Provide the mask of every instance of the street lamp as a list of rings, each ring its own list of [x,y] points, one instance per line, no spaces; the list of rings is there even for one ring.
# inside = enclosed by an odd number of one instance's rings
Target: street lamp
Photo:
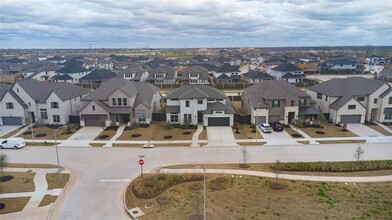
[[[68,127],[66,126],[62,126],[58,127],[58,128],[54,130],[55,145],[57,160],[58,170],[60,182],[62,180],[61,171],[59,158],[58,149],[57,140],[56,133],[59,129],[63,127]]]
[[[196,166],[195,169],[203,169],[204,173],[204,194],[203,198],[204,196],[203,202],[204,208],[203,215],[203,219],[206,220],[206,171],[204,167],[202,166]]]
[[[257,128],[258,124],[258,111],[259,105],[262,103],[258,103],[256,106],[255,115],[256,115],[255,120],[256,124],[255,129],[256,132],[255,133],[256,144],[258,140],[257,138],[258,128],[258,126]]]

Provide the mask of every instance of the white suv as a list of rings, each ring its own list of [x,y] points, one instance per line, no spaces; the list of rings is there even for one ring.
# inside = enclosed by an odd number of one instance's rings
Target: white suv
[[[260,125],[259,123],[259,128],[265,133],[271,133],[272,131],[272,129],[268,123],[261,123]]]

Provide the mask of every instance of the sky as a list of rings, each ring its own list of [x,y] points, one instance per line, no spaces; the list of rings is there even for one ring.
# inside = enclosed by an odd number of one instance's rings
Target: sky
[[[197,48],[220,47],[255,47],[322,46],[392,45],[392,0],[263,0],[259,1],[255,0],[0,0],[0,48],[159,48]]]

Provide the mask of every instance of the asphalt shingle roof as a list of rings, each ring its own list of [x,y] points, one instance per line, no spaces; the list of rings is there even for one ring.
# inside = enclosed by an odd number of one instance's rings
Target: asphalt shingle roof
[[[218,90],[207,85],[199,85],[193,84],[195,85],[184,85],[181,87],[177,89],[173,90],[167,94],[166,98],[173,99],[182,99],[182,100],[186,99],[190,99],[194,98],[195,99],[199,98],[220,99],[227,99],[227,96],[220,90]]]
[[[189,67],[183,71],[182,75],[182,79],[189,79],[189,74],[193,73],[197,73],[199,74],[199,78],[204,79],[202,78],[207,79],[209,78],[208,74],[208,70],[206,68],[197,65]]]
[[[71,61],[64,67],[56,71],[58,73],[75,73],[88,72],[89,70],[83,67],[77,62],[73,62]]]
[[[230,72],[228,73],[236,72],[240,72],[239,68],[240,67],[236,65],[232,65],[228,63],[225,63],[215,72],[220,73],[225,73]]]
[[[25,80],[20,80],[15,83],[19,84],[37,103],[44,103],[51,93],[54,92],[62,101],[72,98],[88,93],[88,91],[76,85],[68,83],[60,82],[44,82],[33,79],[23,79]]]
[[[94,80],[104,80],[118,76],[117,75],[117,74],[111,71],[104,69],[97,69],[93,71],[80,79],[81,81]]]
[[[257,71],[253,71],[251,70],[246,73],[242,74],[243,77],[246,77],[252,79],[274,79],[276,78],[266,73],[261,72]]]
[[[166,74],[165,77],[165,79],[172,79],[176,76],[175,75],[176,70],[174,68],[167,66],[160,66],[150,71],[150,73],[148,77],[148,79],[155,79],[155,74]]]
[[[0,84],[0,101],[2,98],[8,90],[10,90],[12,86],[8,84]]]
[[[234,108],[232,106],[230,101],[226,99],[227,105],[225,105],[219,102],[212,103],[208,103],[207,105],[207,109],[202,113],[208,114],[212,114],[214,110],[215,111],[224,111],[226,115],[227,114],[234,114],[235,112]]]
[[[273,70],[282,72],[293,71],[304,71],[298,67],[294,65],[289,62],[287,62],[282,64],[281,64],[273,68]]]

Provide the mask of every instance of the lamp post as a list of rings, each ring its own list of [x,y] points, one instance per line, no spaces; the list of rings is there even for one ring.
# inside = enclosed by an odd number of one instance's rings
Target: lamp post
[[[258,113],[259,105],[262,103],[258,103],[256,106],[255,115],[256,115],[255,120],[256,123],[255,128],[255,132],[256,130],[255,134],[256,144],[258,141],[257,135],[258,131],[258,127],[257,129],[258,123]]]
[[[34,134],[33,125],[33,121],[32,112],[29,113],[30,119],[30,129],[32,137],[32,141],[34,145]]]
[[[59,129],[63,127],[68,127],[66,126],[62,126],[58,127],[58,128],[54,130],[55,146],[56,152],[57,162],[58,168],[59,178],[60,182],[62,180],[61,171],[59,157],[58,149],[57,140],[56,133]]]
[[[202,166],[197,166],[194,168],[199,169],[203,169],[204,173],[204,187],[203,194],[204,192],[203,198],[204,196],[203,203],[204,208],[203,213],[203,219],[206,220],[206,171],[204,167]]]

